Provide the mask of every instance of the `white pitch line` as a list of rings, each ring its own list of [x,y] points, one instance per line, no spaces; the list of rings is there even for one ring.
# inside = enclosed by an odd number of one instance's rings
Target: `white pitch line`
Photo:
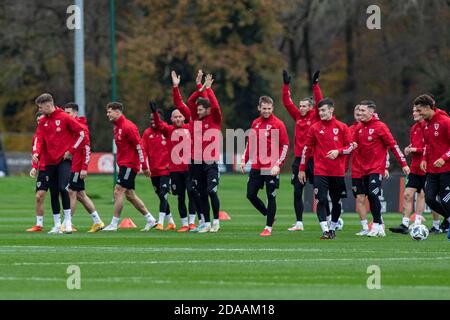
[[[399,258],[314,258],[292,259],[259,259],[219,260],[154,260],[132,261],[128,260],[120,261],[85,261],[53,262],[17,262],[9,264],[1,263],[2,266],[30,266],[63,265],[130,265],[138,265],[143,264],[147,265],[166,264],[215,264],[250,263],[275,264],[293,262],[301,263],[320,262],[353,261],[362,261],[360,262],[369,261],[373,262],[376,261],[400,261],[423,260],[423,257],[406,257],[402,258],[398,257]],[[450,257],[431,257],[426,260],[450,260]]]

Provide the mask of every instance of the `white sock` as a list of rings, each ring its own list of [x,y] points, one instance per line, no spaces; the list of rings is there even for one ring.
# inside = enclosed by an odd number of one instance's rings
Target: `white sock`
[[[146,212],[148,213],[144,216],[147,222],[151,222],[156,220],[150,212]]]
[[[220,220],[218,219],[213,219],[213,224],[220,224]]]
[[[200,223],[203,224],[205,223],[205,219],[203,214],[200,214],[201,220],[200,218]]]
[[[195,224],[196,215],[194,214],[190,214],[189,217],[189,224]]]
[[[170,213],[165,216],[165,217],[169,224],[175,224],[174,219],[173,221],[173,217],[171,213]]]
[[[329,230],[328,226],[328,222],[326,221],[322,221],[324,222],[320,222],[320,227],[321,225],[322,232],[328,232]]]
[[[410,222],[410,218],[406,217],[403,217],[402,220],[402,224],[407,227],[408,227]],[[417,215],[416,216],[417,218]]]
[[[54,221],[55,226],[59,226],[61,225],[60,214],[58,213],[59,214],[55,214],[53,215]]]
[[[267,229],[270,233],[272,231],[272,227],[266,226],[265,229]]]
[[[164,224],[164,220],[166,215],[164,212],[160,212],[159,215],[158,224],[164,225],[162,224]]]
[[[376,230],[376,231],[380,230],[380,224],[378,223],[373,223],[372,227],[372,231]]]
[[[440,227],[440,220],[433,220],[432,224],[435,229],[439,229]]]
[[[303,222],[301,221],[297,221],[296,223],[296,227],[299,228],[303,228]]]
[[[182,226],[186,226],[187,228],[188,224],[188,218],[187,217],[185,218],[181,218],[181,220]]]
[[[117,227],[118,224],[120,220],[120,218],[118,217],[113,216],[111,224],[112,225]]]
[[[418,214],[416,214],[416,216],[414,224],[416,225],[420,225],[422,222],[422,215]]]
[[[205,222],[205,225],[208,227],[212,226],[211,225],[211,223],[209,222]]]
[[[332,216],[330,215],[328,216],[327,217],[327,222],[330,223],[331,223],[331,220]]]
[[[71,210],[69,209],[65,209],[67,210],[63,210],[64,214],[64,224],[69,223],[67,222],[71,222]]]
[[[101,220],[97,212],[98,211],[93,211],[95,212],[91,213],[91,217],[93,220],[94,224],[98,224],[101,223]]]
[[[362,226],[363,230],[367,230],[369,229],[368,224],[368,222],[366,218],[365,220],[361,220],[360,222]]]
[[[42,227],[43,227],[43,221],[44,217],[42,216],[36,216],[36,225]]]
[[[337,223],[336,223],[332,221],[331,220],[330,229],[330,230],[335,231],[336,229]]]

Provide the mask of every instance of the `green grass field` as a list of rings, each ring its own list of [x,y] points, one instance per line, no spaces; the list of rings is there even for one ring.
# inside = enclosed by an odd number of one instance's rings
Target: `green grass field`
[[[228,212],[233,220],[220,223],[222,228],[218,234],[185,234],[152,231],[145,233],[134,230],[121,230],[116,233],[85,233],[92,221],[80,205],[73,222],[80,231],[71,235],[48,236],[46,232],[28,234],[24,230],[34,224],[34,181],[27,177],[0,178],[0,299],[450,299],[450,244],[444,235],[430,236],[427,241],[415,242],[408,236],[388,234],[386,238],[360,238],[354,235],[360,228],[356,213],[344,213],[345,226],[334,241],[319,241],[320,231],[316,216],[308,213],[305,218],[305,232],[291,234],[286,230],[293,223],[292,189],[287,176],[283,176],[278,199],[278,214],[272,237],[264,238],[258,237],[266,221],[253,209],[245,197],[247,177],[223,175],[220,188],[221,208]],[[109,224],[112,214],[112,177],[90,177],[87,183],[88,191],[105,223]],[[137,191],[153,214],[157,213],[158,203],[148,180],[140,176],[137,181]],[[66,286],[68,265],[78,265],[81,271],[81,290],[69,290]],[[366,285],[368,277],[367,268],[372,265],[380,266],[381,273],[381,290],[369,290]],[[144,225],[144,218],[127,203],[121,217],[131,217],[140,228]],[[46,199],[45,231],[49,230],[53,223],[49,203]],[[387,226],[398,225],[400,214],[386,214],[385,219]],[[170,197],[177,223],[179,220],[174,199]]]

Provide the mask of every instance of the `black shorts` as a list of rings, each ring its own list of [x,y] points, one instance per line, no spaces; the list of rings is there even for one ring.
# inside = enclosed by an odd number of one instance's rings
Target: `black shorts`
[[[274,176],[263,174],[261,174],[261,171],[256,169],[251,169],[248,180],[247,185],[247,190],[249,191],[253,191],[263,189],[265,185],[269,193],[273,193],[275,190],[279,188],[280,183],[279,174],[278,176]]]
[[[71,175],[70,179],[69,188],[70,189],[73,191],[77,191],[77,192],[86,190],[85,189],[85,184],[84,179],[81,179],[80,176],[80,172],[72,172]]]
[[[316,195],[316,199],[321,199],[328,198],[328,192],[331,199],[347,198],[347,193],[345,181],[345,177],[321,176],[314,176],[314,194]]]
[[[383,176],[380,174],[369,174],[371,175],[366,175],[362,177],[363,191],[365,195],[370,196],[368,195],[373,194],[380,197],[381,193],[381,187]]]
[[[220,178],[220,175],[217,163],[207,164],[206,162],[201,164],[192,164],[192,176],[193,174],[192,180],[195,187],[200,194],[204,193],[217,192]]]
[[[301,157],[296,157],[293,162],[292,165],[292,171],[291,184],[296,185],[297,181],[299,183],[301,182],[298,180],[299,166],[301,161]],[[309,183],[313,185],[314,183],[314,164],[312,156],[308,161],[307,163],[305,172],[307,181],[309,181]]]
[[[355,198],[358,196],[356,195],[365,195],[363,187],[363,179],[361,178],[352,178],[352,191]]]
[[[45,170],[43,171],[39,171],[38,174],[36,182],[36,192],[39,191],[48,191],[49,185],[49,177],[47,174]]]
[[[119,169],[118,179],[117,180],[117,184],[127,189],[135,189],[135,178],[137,174],[137,173],[133,171],[133,169],[123,166],[122,165]]]
[[[162,195],[164,196],[170,192],[170,183],[171,183],[169,174],[165,176],[152,176],[151,178],[152,184],[157,195]]]
[[[71,173],[72,162],[69,160],[62,160],[59,164],[55,165],[46,165],[46,173],[49,178],[49,187],[50,189],[62,191],[63,190],[67,190],[69,186]]]
[[[189,183],[189,172],[185,171],[180,171],[182,172],[172,172],[170,173],[171,193],[174,195],[181,195],[185,194],[187,187]]]
[[[424,190],[426,178],[426,175],[419,175],[412,173],[411,172],[408,176],[407,181],[405,188],[413,188],[417,190],[417,193],[419,193],[423,190]]]

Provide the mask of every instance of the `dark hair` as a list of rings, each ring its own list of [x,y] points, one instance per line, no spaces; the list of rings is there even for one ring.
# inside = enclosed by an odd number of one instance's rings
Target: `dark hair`
[[[319,102],[318,107],[319,108],[320,108],[325,105],[328,105],[329,108],[334,107],[334,101],[330,98],[324,98]]]
[[[414,101],[414,105],[427,106],[428,106],[432,108],[435,106],[435,101],[431,96],[427,94],[425,94],[418,96]]]
[[[199,106],[203,106],[205,108],[209,108],[210,106],[210,100],[206,98],[200,97],[196,100],[196,105]]]
[[[54,102],[52,95],[48,93],[46,93],[39,95],[35,100],[35,104],[38,105],[48,102]]]
[[[123,112],[124,107],[123,107],[122,103],[118,102],[109,102],[106,106],[106,110],[110,109],[114,110],[118,110],[122,112]]]
[[[71,102],[67,103],[64,107],[64,109],[69,109],[69,108],[73,110],[74,111],[79,111],[79,107],[78,104],[77,104],[73,102]]]
[[[272,98],[268,96],[261,96],[259,99],[258,106],[261,106],[262,103],[272,104],[273,106],[273,102],[274,103]]]
[[[376,105],[374,101],[370,100],[364,100],[360,102],[360,105],[363,105],[374,110],[376,110]]]

